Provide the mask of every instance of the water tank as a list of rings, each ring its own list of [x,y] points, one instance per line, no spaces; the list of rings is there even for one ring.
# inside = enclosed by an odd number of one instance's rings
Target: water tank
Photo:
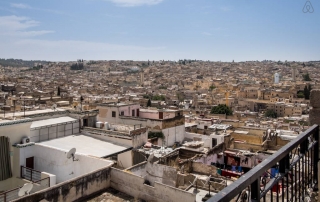
[[[102,123],[103,122],[96,122],[96,128],[100,128]]]
[[[109,123],[107,122],[105,122],[105,129],[108,130],[109,130]]]
[[[280,81],[280,77],[279,73],[275,73],[274,76],[274,80],[275,84],[278,84]]]

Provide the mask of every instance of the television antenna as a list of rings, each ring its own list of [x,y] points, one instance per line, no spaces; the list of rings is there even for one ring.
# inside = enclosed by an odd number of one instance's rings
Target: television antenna
[[[24,186],[20,188],[18,194],[19,197],[26,196],[24,195],[29,195],[29,194],[31,191],[33,187],[33,184],[29,183],[27,183],[23,185]]]
[[[209,175],[207,179],[206,178],[205,183],[201,182],[203,183],[203,187],[205,187],[208,183],[209,187],[209,193],[206,194],[206,197],[210,197],[211,195],[210,190],[211,182],[210,184],[211,175]]]
[[[208,184],[211,178],[211,175],[209,175],[205,181],[205,183],[204,183],[201,181],[203,183],[204,187]]]
[[[72,150],[71,148],[67,154],[67,158],[70,159],[72,156],[73,161],[79,161],[79,159],[75,159],[75,156],[76,148],[72,148]]]
[[[190,184],[185,190],[185,191],[191,187],[193,187],[195,184],[195,188],[194,192],[197,192],[198,190],[197,182],[198,178],[198,176],[196,176],[193,182],[189,181],[190,183]]]

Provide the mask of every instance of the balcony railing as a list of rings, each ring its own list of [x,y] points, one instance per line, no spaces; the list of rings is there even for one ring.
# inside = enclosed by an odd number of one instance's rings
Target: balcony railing
[[[8,202],[16,199],[20,197],[19,196],[18,193],[21,187],[17,187],[17,188],[0,193],[0,202]],[[33,181],[34,188],[32,189],[36,190],[39,190],[39,187],[41,187],[43,189],[50,187],[50,177],[46,177],[48,178],[41,179],[37,181]],[[31,190],[31,193],[35,192]],[[36,185],[38,188],[35,188]]]
[[[21,178],[26,179],[30,181],[35,182],[41,180],[41,172],[27,167],[21,166]]]
[[[263,161],[230,185],[219,192],[207,200],[208,202],[245,201],[294,201],[311,201],[312,193],[318,190],[318,171],[319,149],[319,125],[314,125],[290,142],[275,153]]]

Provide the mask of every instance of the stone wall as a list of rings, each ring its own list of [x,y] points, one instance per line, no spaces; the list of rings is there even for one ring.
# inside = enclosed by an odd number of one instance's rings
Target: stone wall
[[[175,168],[168,166],[165,165],[148,162],[146,166],[146,175],[145,179],[149,181],[151,185],[155,186],[154,185],[155,182],[160,182],[167,185],[174,187],[176,186],[177,175],[177,171]]]
[[[252,144],[246,143],[240,143],[234,142],[234,149],[247,150],[254,152],[260,151],[264,150],[263,146],[259,145]]]
[[[202,163],[198,162],[192,162],[192,168],[193,172],[195,172],[201,174],[214,176],[217,175],[217,168],[214,166],[210,165],[206,165]]]
[[[232,139],[233,137],[235,141],[236,140],[246,141],[246,143],[260,145],[263,143],[263,139],[262,136],[260,136],[249,134],[241,134],[233,132],[231,134]]]

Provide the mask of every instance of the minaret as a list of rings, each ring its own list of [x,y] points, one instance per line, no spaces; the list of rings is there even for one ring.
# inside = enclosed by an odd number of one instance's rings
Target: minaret
[[[145,72],[141,71],[140,76],[140,85],[143,86],[144,84],[144,73]]]
[[[294,66],[292,69],[292,80],[295,81],[296,81],[296,69]]]

